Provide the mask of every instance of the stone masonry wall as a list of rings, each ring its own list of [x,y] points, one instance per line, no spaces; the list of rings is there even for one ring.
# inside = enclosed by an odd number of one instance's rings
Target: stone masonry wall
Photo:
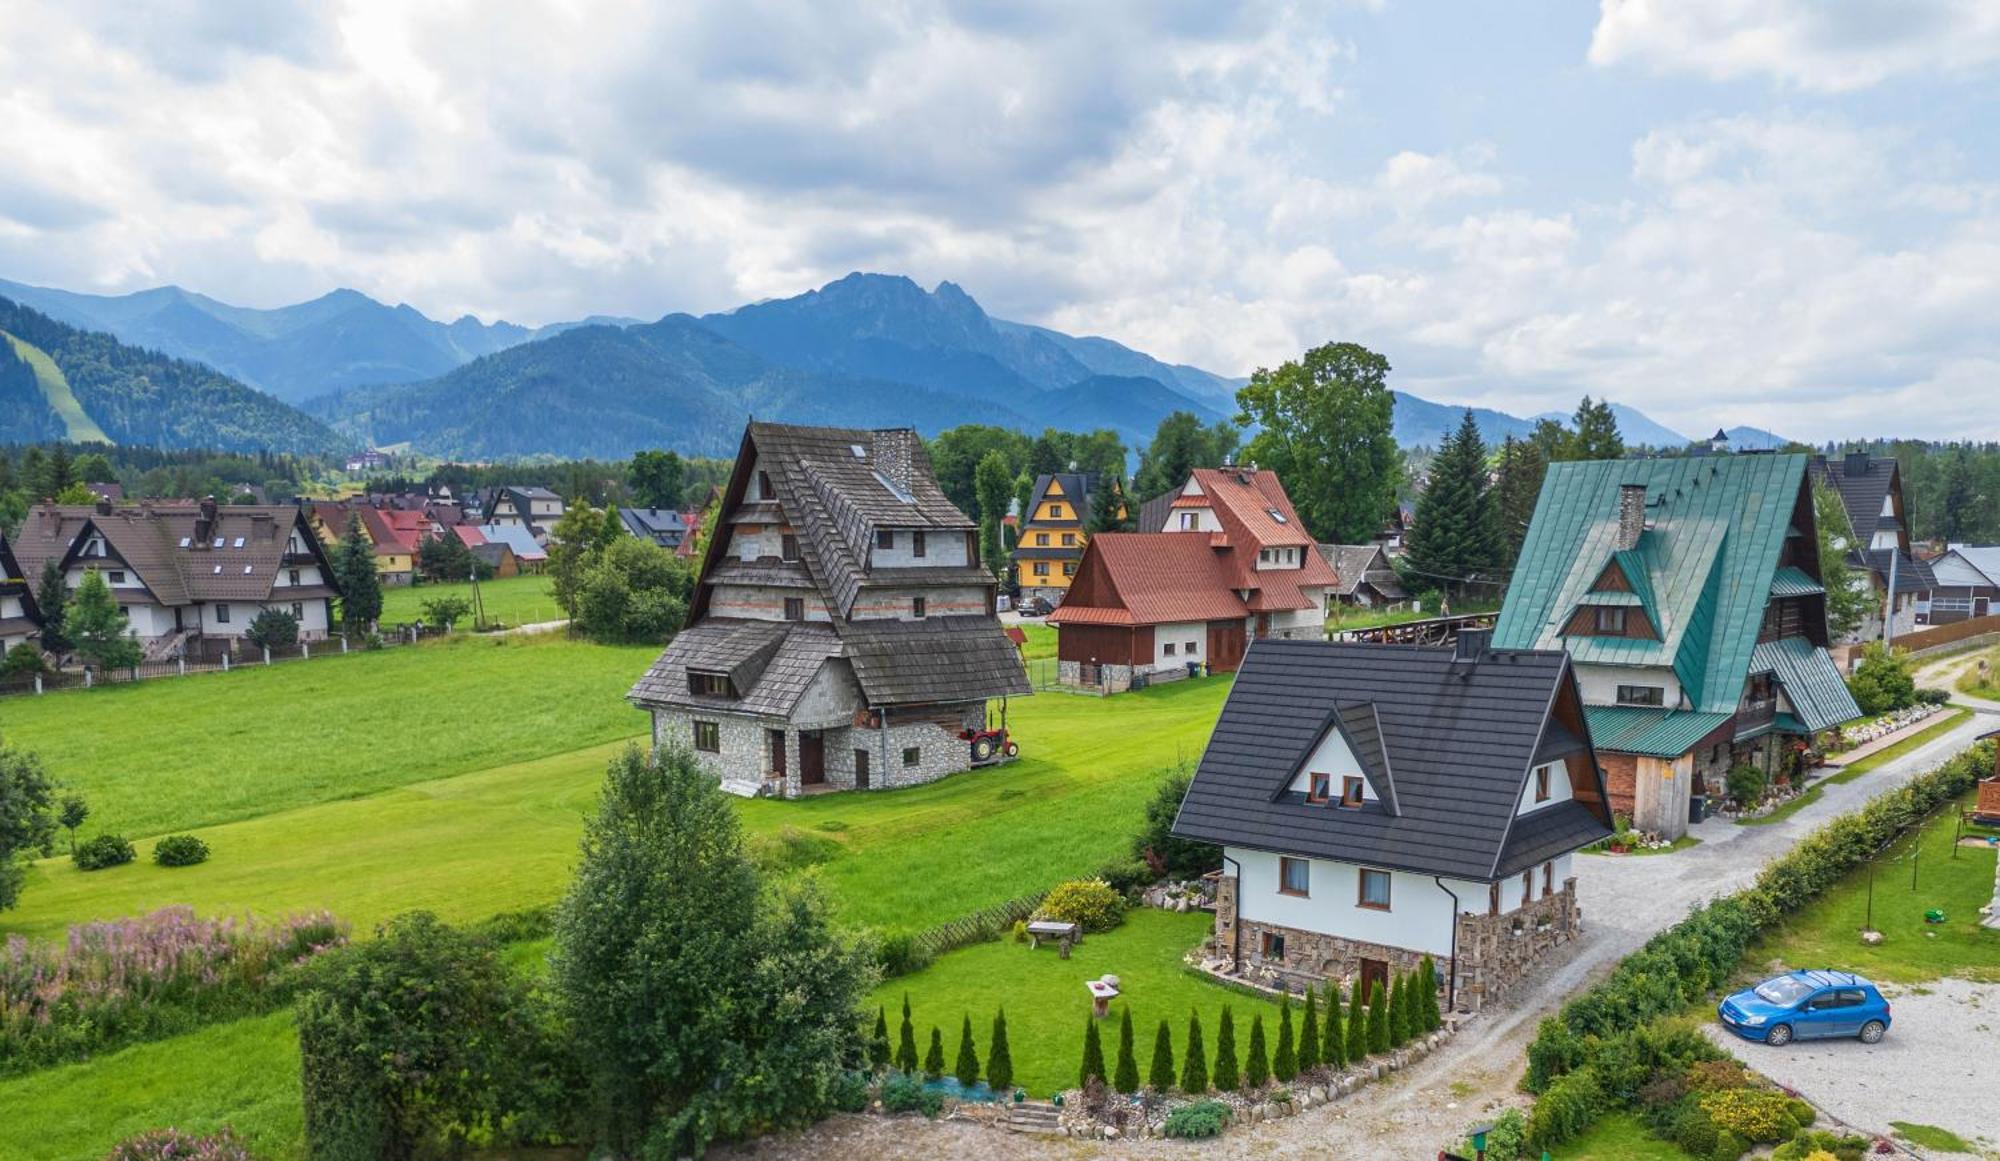
[[[1580,936],[1582,926],[1573,877],[1569,877],[1555,894],[1538,899],[1512,912],[1495,915],[1460,915],[1458,931],[1458,1006],[1474,1011],[1499,997],[1514,984],[1544,955]]]

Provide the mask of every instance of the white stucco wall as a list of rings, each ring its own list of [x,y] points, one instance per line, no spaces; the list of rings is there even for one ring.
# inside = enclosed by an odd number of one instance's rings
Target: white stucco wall
[[[1579,663],[1575,667],[1583,702],[1592,705],[1616,705],[1618,685],[1657,686],[1663,689],[1663,708],[1674,709],[1680,704],[1681,692],[1680,682],[1670,667],[1621,667]]]
[[[1156,531],[1187,531],[1218,532],[1223,530],[1219,520],[1212,509],[1204,506],[1197,508],[1170,508],[1164,527]],[[1188,528],[1183,521],[1184,515],[1193,517],[1193,528]]]
[[[870,561],[872,568],[925,567],[960,567],[969,564],[966,530],[925,530],[925,554],[921,557],[915,556],[913,550],[915,528],[893,528],[893,545],[885,550],[871,542]]]
[[[1300,793],[1309,793],[1312,772],[1321,772],[1330,775],[1329,796],[1337,800],[1341,795],[1344,776],[1364,776],[1361,766],[1339,729],[1330,729],[1315,748],[1303,767],[1294,778],[1288,789]],[[1364,802],[1376,801],[1377,797],[1364,778],[1362,794]]]
[[[913,598],[921,595],[926,601],[926,619],[942,616],[985,615],[989,614],[987,592],[984,588],[971,586],[942,586],[936,587],[883,589],[873,588],[863,590],[856,598],[851,615],[854,620],[898,619],[915,620]]]
[[[1294,546],[1275,546],[1267,549],[1260,549],[1256,565],[1257,571],[1274,570],[1295,570],[1303,567],[1304,563],[1302,553],[1307,550]],[[1265,558],[1267,552],[1270,559]]]
[[[796,597],[804,601],[803,620],[824,622],[831,620],[831,615],[823,599],[815,590],[739,584],[724,584],[716,586],[711,599],[710,616],[770,620],[783,620],[785,598]]]
[[[1202,622],[1161,624],[1154,627],[1154,669],[1168,670],[1184,667],[1188,661],[1207,662],[1206,624]],[[1169,644],[1174,645],[1174,653],[1168,656],[1166,649]]]
[[[1225,853],[1240,863],[1239,913],[1242,918],[1447,956],[1450,952],[1453,923],[1452,899],[1429,877],[1391,871],[1389,911],[1357,906],[1359,866],[1318,859],[1310,860],[1308,897],[1280,894],[1277,855],[1231,847]],[[1480,913],[1487,905],[1486,885],[1446,879],[1465,909]]]
[[[1573,797],[1567,766],[1563,761],[1555,761],[1536,768],[1549,770],[1549,798],[1541,802],[1535,801],[1537,778],[1532,771],[1524,784],[1517,814],[1527,814],[1539,809],[1544,809],[1569,800]]]
[[[282,593],[283,588],[296,587],[319,586],[327,583],[317,565],[305,564],[295,567],[282,567],[278,570],[274,584],[274,596]],[[290,577],[295,571],[298,575],[298,579],[295,583]]]

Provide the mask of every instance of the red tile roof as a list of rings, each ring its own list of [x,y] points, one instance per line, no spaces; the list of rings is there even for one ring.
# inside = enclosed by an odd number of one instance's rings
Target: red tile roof
[[[455,524],[450,526],[451,532],[468,548],[481,546],[488,542],[477,526],[469,524]]]
[[[1276,473],[1267,469],[1233,467],[1193,470],[1191,477],[1210,501],[1225,530],[1239,543],[1254,543],[1262,547],[1283,546],[1313,547],[1316,543],[1303,526]]]
[[[1110,624],[1123,625],[1239,619],[1248,611],[1231,586],[1233,570],[1225,559],[1229,552],[1213,550],[1207,536],[1172,533],[1103,533],[1090,539],[1079,575],[1087,571],[1105,577],[1112,592],[1097,594],[1088,605],[1078,603],[1075,587],[1048,619],[1056,624]]]

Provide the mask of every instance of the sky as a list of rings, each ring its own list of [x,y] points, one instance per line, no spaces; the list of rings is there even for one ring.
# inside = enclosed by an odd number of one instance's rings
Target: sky
[[[173,283],[243,305],[276,306],[347,286],[433,315],[538,324],[599,313],[652,318],[798,293],[860,268],[960,284],[996,316],[1113,338],[1166,359],[1241,375],[1326,341],[1357,341],[1388,356],[1397,388],[1527,414],[1607,395],[1688,433],[1745,422],[1811,440],[1876,434],[2000,439],[2000,5],[1986,0],[1637,0],[1428,3],[1000,2],[478,3],[0,0],[1,278],[108,294]]]

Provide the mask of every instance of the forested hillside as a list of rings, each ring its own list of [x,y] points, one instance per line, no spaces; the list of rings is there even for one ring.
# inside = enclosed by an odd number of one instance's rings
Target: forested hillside
[[[79,330],[0,297],[0,330],[45,353],[60,371],[82,412],[112,441],[172,448],[199,447],[229,450],[326,451],[342,441],[327,427],[293,408],[202,365],[128,346],[109,335]],[[48,422],[54,413],[45,400],[40,413],[28,404],[21,384],[42,394],[31,370],[25,381],[11,366],[0,366],[0,413],[10,422],[0,429],[0,439],[16,441],[48,437]],[[26,364],[10,351],[12,362]]]

